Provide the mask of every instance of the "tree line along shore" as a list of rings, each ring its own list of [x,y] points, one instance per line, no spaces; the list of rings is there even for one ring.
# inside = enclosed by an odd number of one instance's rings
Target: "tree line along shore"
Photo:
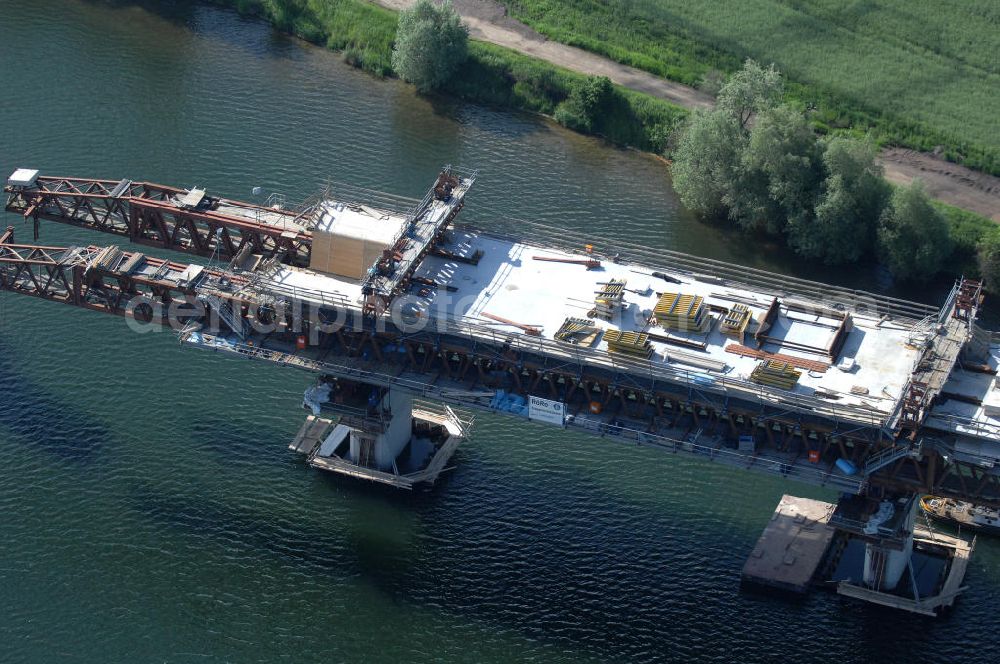
[[[788,93],[789,82],[772,67],[767,70],[750,61],[728,76],[714,70],[709,82],[720,96],[720,108],[692,113],[667,102],[610,83],[607,79],[584,76],[505,48],[467,39],[455,13],[419,3],[403,15],[360,0],[211,0],[266,19],[280,29],[342,53],[344,60],[377,76],[396,76],[414,83],[421,92],[443,94],[484,105],[514,108],[543,114],[572,129],[673,159],[675,184],[684,204],[704,216],[727,220],[740,229],[777,235],[796,253],[831,265],[878,259],[900,280],[927,280],[942,271],[981,275],[992,290],[1000,289],[1000,231],[995,223],[976,214],[929,200],[919,185],[896,189],[885,183],[874,160],[874,133],[816,131],[815,110]],[[752,122],[736,117],[736,127],[728,125],[724,89],[729,85],[729,94],[759,94],[748,110]],[[715,173],[692,171],[687,165],[705,162],[705,154],[713,154]],[[408,71],[404,56],[408,43],[416,65]],[[698,189],[700,183],[716,181],[721,185]],[[711,151],[728,143],[728,149]]]

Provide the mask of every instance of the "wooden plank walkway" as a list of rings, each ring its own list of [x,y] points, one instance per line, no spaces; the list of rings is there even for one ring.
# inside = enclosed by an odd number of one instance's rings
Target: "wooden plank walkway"
[[[311,454],[314,449],[319,445],[333,424],[333,420],[312,415],[309,415],[292,441],[289,445],[290,450],[307,455]]]
[[[451,457],[461,442],[466,441],[466,435],[459,423],[454,422],[444,415],[414,408],[413,413],[414,418],[433,422],[441,425],[448,429],[450,435],[435,453],[427,467],[422,470],[411,473],[405,477],[415,483],[424,482],[433,483],[445,469],[445,465]]]
[[[945,327],[945,333],[935,336],[932,347],[925,352],[910,379],[914,382],[926,383],[927,387],[927,403],[931,402],[941,390],[951,374],[963,347],[970,337],[968,322],[954,318],[949,315]]]
[[[953,605],[956,598],[965,588],[962,584],[974,546],[975,538],[971,543],[960,538],[930,531],[918,525],[914,529],[914,540],[952,550],[952,554],[947,577],[938,595],[913,599],[879,591],[842,581],[838,584],[837,592],[842,595],[889,607],[929,616],[936,616],[939,610]]]
[[[954,555],[948,577],[942,587],[941,591],[937,597],[929,598],[928,602],[932,600],[935,608],[949,606],[953,604],[956,597],[964,588],[962,584],[975,543],[975,537],[971,543],[956,537],[952,537],[934,533],[931,538],[921,537],[914,537],[918,540],[940,545],[943,538],[950,540],[946,545],[954,548]],[[917,530],[915,534],[922,535],[921,531]]]

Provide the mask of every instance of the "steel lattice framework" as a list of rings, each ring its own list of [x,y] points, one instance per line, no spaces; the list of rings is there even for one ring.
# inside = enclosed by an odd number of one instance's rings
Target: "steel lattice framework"
[[[9,187],[6,209],[33,220],[47,219],[121,236],[135,243],[223,259],[257,256],[254,270],[220,270],[170,261],[112,247],[61,247],[15,244],[11,226],[0,237],[0,289],[161,324],[196,323],[215,330],[212,306],[241,341],[211,348],[361,383],[400,389],[458,406],[491,408],[472,394],[501,389],[565,402],[568,412],[583,412],[596,402],[611,416],[598,423],[581,417],[574,426],[598,435],[685,453],[854,493],[928,492],[1000,507],[1000,474],[950,453],[946,444],[930,435],[918,439],[927,409],[957,358],[958,348],[928,348],[893,416],[891,428],[871,413],[851,413],[844,407],[785,394],[777,400],[736,388],[719,392],[635,361],[606,357],[599,363],[570,354],[556,343],[467,324],[415,331],[389,326],[366,306],[340,330],[316,332],[317,344],[299,348],[297,335],[312,335],[308,322],[287,320],[274,333],[243,338],[262,309],[274,309],[276,300],[293,302],[298,296],[267,284],[268,267],[283,262],[308,267],[311,247],[310,207],[289,211],[207,196],[202,192],[127,180],[38,177],[30,187]],[[982,289],[980,283],[964,279],[941,310],[873,295],[870,309],[880,315],[931,321],[957,339],[973,329]],[[433,245],[455,214],[419,227],[427,196],[408,217],[406,226],[413,256],[401,254],[396,272],[369,275],[369,290],[386,300],[407,284],[417,262]],[[831,287],[762,273],[753,277],[772,287],[812,296]],[[747,270],[672,253],[672,264],[724,275]],[[760,440],[760,450],[744,456],[711,441],[744,437]],[[839,457],[866,471],[849,479],[832,469]],[[320,299],[330,321],[350,302]],[[558,247],[560,237],[542,236],[543,241]],[[821,462],[800,462],[814,451]]]
[[[38,177],[33,188],[10,191],[6,204],[6,211],[18,213],[35,222],[35,240],[38,235],[38,219],[46,219],[127,237],[130,242],[227,260],[234,258],[243,251],[278,258],[290,264],[308,266],[312,234],[302,225],[311,210],[292,211],[206,196],[191,206],[178,205],[193,191],[145,182],[58,177]]]
[[[126,316],[163,325],[169,324],[168,315],[171,309],[180,322],[203,317],[206,308],[198,302],[193,290],[183,277],[188,269],[188,265],[148,256],[137,252],[118,251],[116,247],[57,247],[14,244],[14,227],[8,227],[0,237],[0,288],[17,293],[68,304],[105,313]],[[134,273],[128,268],[141,262],[145,267],[145,273]],[[108,257],[113,259],[114,265],[109,264]]]
[[[320,333],[317,346],[297,353],[292,333],[278,333],[264,345],[239,344],[230,349],[238,355],[337,376],[341,379],[401,389],[463,407],[484,406],[461,396],[469,391],[506,385],[520,394],[540,394],[565,401],[571,408],[583,408],[596,400],[609,410],[615,407],[627,421],[651,423],[646,429],[630,429],[624,423],[588,432],[725,462],[731,451],[655,434],[657,429],[698,429],[709,440],[715,433],[733,436],[762,433],[762,448],[755,457],[728,461],[754,471],[787,474],[798,480],[853,491],[924,492],[1000,506],[1000,477],[974,464],[948,458],[946,452],[926,445],[919,454],[895,454],[900,449],[865,428],[846,430],[800,412],[766,409],[654,380],[638,380],[627,371],[605,371],[550,359],[511,344],[511,335],[484,336],[466,341],[431,331],[415,334],[370,328],[371,319],[362,319],[332,333]],[[188,306],[179,322],[208,323],[209,309],[200,303],[192,269],[211,279],[234,279],[232,274],[105,247],[60,247],[14,244],[12,227],[0,236],[0,288],[97,311],[167,324],[166,304]],[[768,460],[769,451],[784,453],[818,446],[820,455],[848,458],[860,466],[880,464],[879,468],[854,489],[837,485],[838,476],[826,471],[804,476],[798,468]],[[245,295],[229,302],[241,317],[250,318],[255,303]],[[401,352],[385,353],[388,345],[396,345]]]

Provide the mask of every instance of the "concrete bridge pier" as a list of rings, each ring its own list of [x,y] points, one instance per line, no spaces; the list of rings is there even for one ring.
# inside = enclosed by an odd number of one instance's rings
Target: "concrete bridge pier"
[[[392,473],[394,461],[410,440],[412,429],[412,396],[397,390],[389,389],[376,404],[371,404],[372,408],[383,414],[381,432],[368,427],[352,428],[350,436],[349,460],[358,465]]]
[[[900,529],[903,534],[903,543],[902,548],[890,548],[884,545],[869,542],[866,546],[863,581],[870,588],[881,591],[890,591],[895,589],[899,583],[910,562],[913,550],[914,534],[914,524],[919,500],[910,500],[907,514],[903,515]]]

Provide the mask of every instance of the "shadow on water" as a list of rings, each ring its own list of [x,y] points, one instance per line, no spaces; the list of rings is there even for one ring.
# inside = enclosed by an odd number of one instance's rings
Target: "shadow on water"
[[[504,107],[492,107],[488,105],[475,104],[438,94],[432,94],[424,97],[429,103],[435,115],[453,121],[459,125],[473,128],[491,136],[512,140],[526,137],[548,129],[547,123],[542,116],[523,111],[514,110]],[[498,123],[489,114],[500,111],[508,115],[508,122]]]
[[[147,519],[184,533],[233,549],[250,551],[255,557],[264,554],[337,582],[360,576],[381,588],[389,589],[404,586],[413,573],[409,552],[413,544],[405,534],[385,533],[386,523],[395,523],[412,530],[413,523],[392,513],[400,506],[378,500],[385,497],[349,486],[343,492],[356,494],[347,499],[353,501],[348,511],[339,510],[341,518],[335,527],[329,527],[330,519],[318,516],[314,526],[305,520],[296,520],[270,515],[265,519],[258,518],[234,504],[177,494],[172,495],[137,486],[125,500]],[[307,472],[319,472],[303,467],[299,478],[305,492]],[[307,509],[304,518],[315,511]]]
[[[207,0],[174,0],[170,2],[159,0],[78,0],[84,4],[100,10],[115,12],[132,9],[138,9],[183,31],[176,34],[177,38],[184,39],[193,34],[210,37],[213,42],[261,57],[299,59],[302,55],[302,42],[274,28],[260,17],[242,14],[235,9]],[[106,19],[104,15],[91,12],[80,12],[81,20]],[[259,36],[248,38],[247,29],[250,25],[259,31]],[[136,15],[131,14],[127,17],[129,22],[137,20]],[[161,37],[171,37],[167,34]]]
[[[718,642],[718,630],[738,617],[731,643],[786,638],[786,630],[814,630],[835,621],[849,630],[864,630],[867,621],[878,620],[883,636],[867,634],[875,650],[888,650],[898,640],[924,641],[941,624],[885,610],[846,604],[828,595],[793,602],[739,592],[738,571],[753,542],[735,540],[718,515],[672,514],[613,495],[586,479],[574,479],[573,485],[533,483],[513,473],[491,468],[489,487],[455,487],[464,492],[489,493],[489,500],[439,494],[390,492],[330,476],[310,502],[328,502],[330,514],[306,507],[301,520],[256,517],[237,506],[181,494],[167,495],[138,488],[130,501],[145,517],[182,532],[291,563],[335,584],[357,576],[392,602],[411,605],[415,612],[424,607],[512,630],[543,643],[581,648],[608,656],[633,657],[674,650],[678,642]],[[676,591],[690,586],[696,577],[699,593]],[[718,568],[732,570],[727,575],[706,576]],[[464,509],[454,510],[454,500],[462,501]]]
[[[219,416],[208,416],[194,419],[191,426],[191,437],[198,447],[206,450],[219,460],[228,464],[239,463],[251,463],[259,460],[262,451],[279,443],[290,436],[289,432],[278,426],[263,425],[259,422],[252,422],[246,419],[228,420]]]
[[[16,356],[4,342],[0,342],[0,425],[6,427],[10,438],[18,444],[47,453],[61,460],[84,464],[92,462],[99,453],[103,444],[111,439],[113,434],[105,425],[96,421],[71,403],[54,397],[23,374],[17,367]]]

